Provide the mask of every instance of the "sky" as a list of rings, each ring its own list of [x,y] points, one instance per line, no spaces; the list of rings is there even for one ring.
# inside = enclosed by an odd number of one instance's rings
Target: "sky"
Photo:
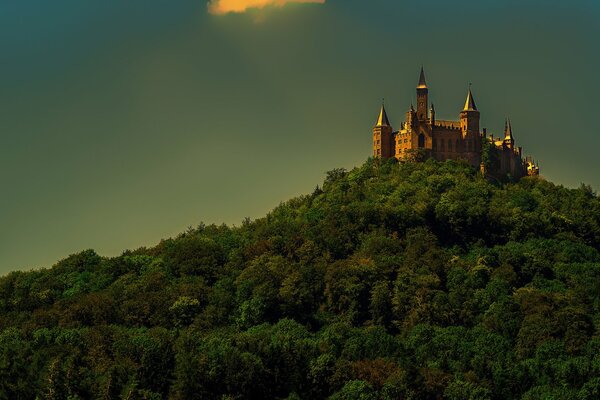
[[[572,188],[584,183],[600,190],[598,99],[600,92],[600,2],[593,0],[448,1],[346,0],[94,0],[21,0],[0,2],[0,275],[12,270],[48,267],[70,254],[90,248],[105,256],[118,256],[123,250],[151,246],[201,222],[239,225],[245,217],[258,218],[290,197],[311,192],[332,168],[358,166],[371,155],[371,132],[383,97],[393,126],[397,128],[414,97],[420,68],[423,64],[438,119],[457,119],[470,83],[487,132],[501,134],[506,116],[511,118],[516,141],[538,160],[545,178]]]

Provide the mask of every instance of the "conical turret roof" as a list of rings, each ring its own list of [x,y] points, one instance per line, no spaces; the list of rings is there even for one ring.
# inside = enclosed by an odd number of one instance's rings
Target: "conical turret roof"
[[[477,109],[472,93],[470,87],[468,91],[467,97],[463,111],[477,111]]]
[[[385,108],[384,104],[382,104],[381,108],[377,122],[376,126],[378,127],[383,126],[391,126]]]

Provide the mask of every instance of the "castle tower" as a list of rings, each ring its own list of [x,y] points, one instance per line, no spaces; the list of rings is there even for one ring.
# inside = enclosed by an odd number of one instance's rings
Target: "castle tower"
[[[467,96],[463,110],[460,113],[460,123],[464,145],[463,146],[465,152],[466,158],[470,161],[472,165],[479,165],[480,161],[481,141],[481,136],[479,131],[480,113],[477,109],[471,89],[469,88]]]
[[[435,125],[435,110],[434,105],[432,102],[430,109],[429,120],[431,126]]]
[[[469,88],[465,105],[463,109],[460,114],[461,130],[462,128],[463,137],[470,136],[479,136],[479,127],[480,113],[477,109],[471,90]]]
[[[416,90],[417,94],[417,116],[419,121],[427,121],[428,96],[428,88],[426,83],[424,70],[422,66],[421,68],[419,82]]]
[[[389,121],[384,105],[382,104],[378,119],[373,129],[373,156],[381,158],[390,158],[394,156],[393,130]]]

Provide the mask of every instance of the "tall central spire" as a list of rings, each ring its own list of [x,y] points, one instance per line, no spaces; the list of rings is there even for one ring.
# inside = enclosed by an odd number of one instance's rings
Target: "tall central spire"
[[[416,89],[417,97],[417,117],[419,121],[426,122],[428,115],[427,116],[428,101],[428,90],[425,78],[424,70],[422,65],[420,73],[419,83]]]
[[[423,65],[421,68],[419,82],[417,88],[427,88],[427,87],[424,70]]]

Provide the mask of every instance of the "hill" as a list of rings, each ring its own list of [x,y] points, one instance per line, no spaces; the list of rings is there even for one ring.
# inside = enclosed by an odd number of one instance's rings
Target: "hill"
[[[371,160],[350,171],[334,169],[313,193],[284,202],[265,217],[234,227],[201,225],[154,247],[128,251],[115,258],[100,257],[92,249],[67,257],[49,269],[11,273],[0,280],[0,399],[405,399],[598,399],[600,395],[600,200],[587,185],[572,190],[535,177],[504,184],[487,182],[470,166],[455,162],[394,163]]]

